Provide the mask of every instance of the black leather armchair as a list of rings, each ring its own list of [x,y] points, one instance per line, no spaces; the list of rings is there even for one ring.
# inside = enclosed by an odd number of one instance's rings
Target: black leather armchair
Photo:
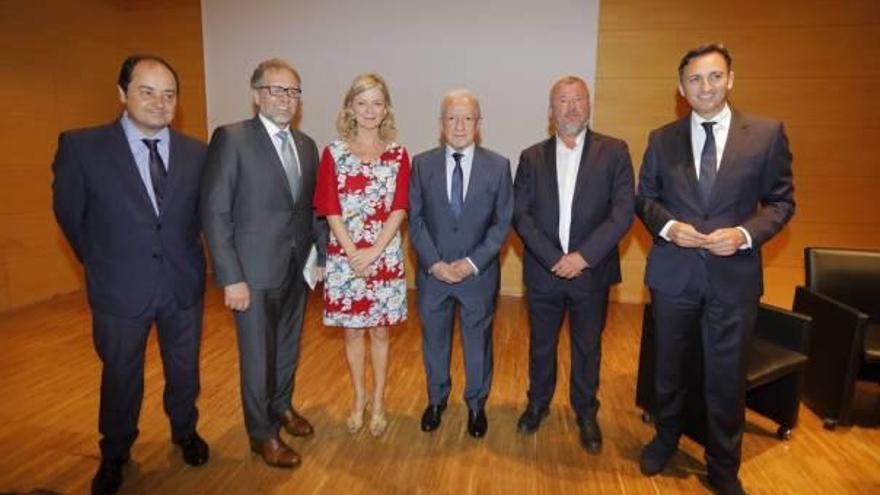
[[[760,304],[748,359],[746,403],[747,407],[773,420],[779,425],[776,434],[780,439],[788,439],[797,423],[803,380],[803,374],[810,345],[810,318],[775,306]],[[650,423],[655,404],[654,373],[655,367],[655,335],[651,304],[645,305],[636,393],[636,404],[643,409],[643,420]],[[704,443],[705,433],[705,413],[702,384],[703,368],[701,346],[695,346],[693,359],[688,360],[692,367],[687,374],[691,379],[686,405],[684,433],[700,443]]]
[[[880,381],[880,251],[856,250],[832,248],[805,248],[806,286],[797,286],[793,310],[813,316],[813,344],[805,375],[804,402],[821,417],[826,428],[833,429],[837,424],[846,425],[852,424],[852,407],[857,379]]]

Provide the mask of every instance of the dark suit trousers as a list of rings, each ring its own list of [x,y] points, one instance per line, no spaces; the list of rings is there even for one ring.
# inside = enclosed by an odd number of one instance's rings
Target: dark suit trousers
[[[291,406],[307,292],[302,273],[302,264],[293,253],[284,281],[278,288],[266,290],[250,290],[250,306],[247,311],[235,313],[240,363],[241,394],[246,428],[251,440],[265,441],[277,435],[284,412]]]
[[[99,430],[102,435],[100,446],[102,457],[109,458],[128,456],[130,448],[138,434],[137,426],[144,390],[144,359],[147,340],[151,327],[155,322],[162,361],[165,384],[163,399],[164,409],[170,419],[172,439],[181,439],[195,431],[198,415],[196,401],[199,390],[199,354],[203,307],[202,301],[188,308],[179,308],[169,276],[163,276],[153,300],[143,315],[136,318],[124,318],[93,310],[93,337],[96,350],[103,364],[99,418]]]
[[[424,364],[426,372],[429,403],[436,405],[446,401],[451,387],[450,360],[455,307],[460,307],[461,338],[466,378],[464,398],[470,410],[483,409],[491,388],[493,376],[493,351],[492,334],[497,288],[497,276],[494,290],[491,283],[483,291],[468,290],[467,284],[489,280],[467,280],[454,287],[433,278],[427,278],[420,285],[418,304],[422,326],[422,347]]]
[[[719,299],[707,279],[705,262],[701,260],[694,266],[686,290],[675,296],[652,290],[653,311],[656,327],[657,368],[655,385],[657,405],[655,423],[659,437],[670,446],[676,445],[683,427],[689,368],[687,356],[693,356],[700,344],[705,370],[703,383],[706,412],[706,460],[709,476],[717,480],[729,480],[736,477],[741,461],[741,445],[744,417],[746,349],[751,338],[757,312],[758,302],[752,301],[730,304]]]
[[[566,311],[568,311],[571,343],[570,400],[578,419],[595,416],[599,407],[597,396],[601,355],[601,333],[605,325],[607,307],[608,289],[596,291],[573,291],[566,282],[561,279],[551,290],[537,290],[527,287],[527,302],[530,323],[529,404],[538,407],[548,407],[555,392],[557,372],[557,349],[560,331]]]

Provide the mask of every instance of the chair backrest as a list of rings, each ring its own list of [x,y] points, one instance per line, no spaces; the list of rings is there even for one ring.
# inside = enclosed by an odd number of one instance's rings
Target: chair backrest
[[[869,315],[870,319],[876,322],[880,321],[880,251],[830,248],[806,247],[805,253],[806,285],[812,290],[830,297],[855,308]]]

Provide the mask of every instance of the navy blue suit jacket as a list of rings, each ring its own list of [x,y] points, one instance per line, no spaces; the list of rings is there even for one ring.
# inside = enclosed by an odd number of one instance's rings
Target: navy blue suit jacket
[[[170,275],[179,307],[187,308],[201,301],[204,287],[205,273],[204,255],[199,236],[198,208],[201,176],[206,152],[204,143],[170,130],[169,175],[161,212],[157,217],[137,168],[119,120],[99,127],[68,131],[61,134],[54,162],[53,202],[56,219],[73,250],[84,267],[89,303],[96,310],[127,318],[137,317],[147,309],[154,295],[163,273]]]
[[[450,285],[440,283],[443,289],[472,288],[482,295],[494,298],[492,287],[497,288],[499,277],[498,254],[509,230],[512,211],[512,184],[509,159],[479,146],[475,148],[465,201],[460,215],[456,218],[450,207],[447,192],[446,161],[446,148],[442,146],[415,156],[409,186],[409,237],[418,256],[419,266],[417,281],[421,290],[427,281],[429,269],[438,261],[451,262],[468,257],[479,270],[478,274],[459,284]]]
[[[624,141],[588,130],[586,135],[573,197],[569,244],[569,252],[578,251],[590,266],[581,276],[568,280],[557,277],[550,270],[564,254],[559,240],[559,199],[556,166],[556,137],[551,138],[522,151],[514,185],[515,196],[514,226],[524,243],[524,280],[527,288],[549,290],[565,283],[575,290],[592,291],[603,290],[621,281],[619,257],[617,244],[629,229],[634,218],[634,182],[632,166],[627,146]]]
[[[793,215],[795,208],[791,164],[792,158],[782,124],[774,120],[744,114],[734,111],[725,148],[707,207],[703,205],[700,198],[691,142],[690,115],[651,132],[641,169],[637,200],[637,214],[653,237],[654,243],[648,258],[645,282],[650,288],[674,296],[686,288],[693,266],[705,256],[709,282],[721,299],[730,303],[759,299],[763,291],[761,254],[760,247],[783,227]],[[658,234],[670,219],[690,223],[700,232],[707,234],[719,228],[743,226],[752,238],[752,249],[741,250],[731,256],[721,257],[699,249],[682,248],[661,238]]]

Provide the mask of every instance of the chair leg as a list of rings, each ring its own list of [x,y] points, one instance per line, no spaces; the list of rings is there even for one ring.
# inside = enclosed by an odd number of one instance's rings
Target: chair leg
[[[780,425],[776,432],[776,436],[781,440],[790,440],[792,433],[792,428],[786,425]]]

